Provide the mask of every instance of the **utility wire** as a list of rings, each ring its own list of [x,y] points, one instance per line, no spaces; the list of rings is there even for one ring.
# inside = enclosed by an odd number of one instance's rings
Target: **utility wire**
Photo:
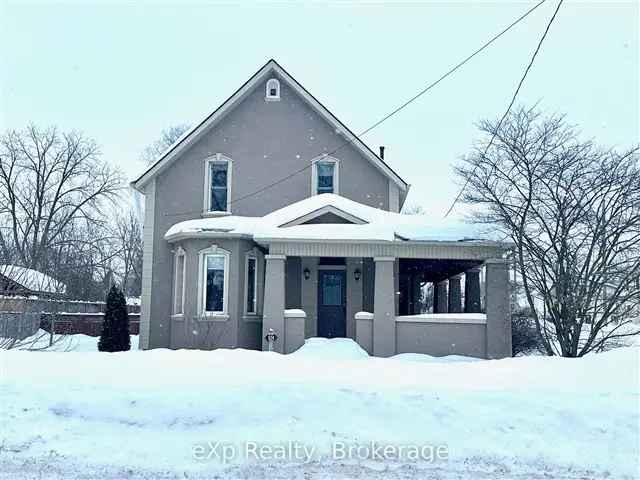
[[[482,158],[486,158],[486,155],[493,144],[493,142],[505,119],[508,115],[525,80],[532,66],[551,27],[564,0],[560,0],[542,35],[532,56],[529,63],[526,68],[523,75],[520,80],[509,104],[506,110],[495,128],[489,143],[487,145],[482,154]],[[469,182],[470,177],[474,175],[477,168],[476,165],[472,170],[471,174],[467,177],[462,187],[444,216],[445,219],[450,214],[461,197]]]
[[[471,54],[457,64],[436,80],[428,85],[415,95],[358,135],[354,136],[326,155],[331,156],[343,148],[371,131],[387,120],[395,115],[448,77],[510,30],[543,4],[547,0],[542,0],[528,10],[500,32],[494,36]],[[312,166],[312,162],[307,165],[276,181],[250,193],[237,198],[230,201],[231,205],[251,197],[280,184],[293,177],[303,172]],[[321,156],[324,152],[319,154]]]

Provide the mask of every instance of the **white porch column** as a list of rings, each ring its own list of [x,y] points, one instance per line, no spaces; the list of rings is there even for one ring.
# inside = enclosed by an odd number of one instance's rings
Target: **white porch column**
[[[374,302],[373,339],[373,353],[375,356],[386,357],[396,354],[396,324],[395,320],[396,308],[395,282],[394,278],[395,262],[395,257],[375,257],[375,279]]]
[[[487,348],[487,358],[491,359],[511,357],[512,349],[510,300],[508,263],[505,259],[486,260],[486,295],[485,299],[487,322],[486,328]]]
[[[268,343],[265,338],[270,329],[274,330],[277,336],[277,338],[272,349],[277,352],[284,353],[285,325],[284,319],[285,299],[285,255],[265,255],[265,278],[262,339],[262,350],[268,350]]]

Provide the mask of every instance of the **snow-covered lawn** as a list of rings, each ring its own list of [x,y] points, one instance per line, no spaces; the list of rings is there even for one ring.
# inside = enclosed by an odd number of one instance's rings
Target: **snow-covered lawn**
[[[81,334],[65,335],[54,335],[53,345],[50,345],[50,334],[41,328],[35,334],[31,336],[19,341],[16,348],[22,350],[36,350],[46,352],[97,352],[98,337]],[[131,350],[138,350],[139,340],[138,335],[131,335]]]
[[[639,478],[639,349],[622,348],[580,359],[533,357],[488,361],[459,357],[436,359],[415,354],[388,359],[370,358],[351,341],[315,339],[292,355],[242,350],[191,351],[154,350],[110,354],[94,352],[1,352],[0,419],[1,423],[0,472],[8,478],[400,478],[491,479],[504,478]],[[373,459],[372,444],[423,448],[419,459],[393,456],[391,460]],[[338,455],[353,445],[362,447],[345,460]],[[295,457],[294,448],[311,450],[311,461],[305,465],[301,449]],[[429,463],[428,452],[440,447],[440,457]],[[258,455],[257,444],[272,448],[271,454]],[[231,459],[224,465],[218,456],[225,452]],[[285,461],[276,457],[290,448]]]

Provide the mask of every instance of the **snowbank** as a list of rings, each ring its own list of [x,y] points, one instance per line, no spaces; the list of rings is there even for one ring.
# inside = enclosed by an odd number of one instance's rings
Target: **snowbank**
[[[624,348],[579,359],[535,357],[485,361],[444,362],[368,358],[347,341],[313,339],[292,355],[243,350],[191,351],[152,350],[110,354],[53,352],[45,354],[20,351],[0,352],[2,367],[0,413],[3,453],[0,457],[0,469],[11,478],[50,478],[50,472],[60,472],[59,477],[126,478],[243,478],[270,477],[283,462],[253,463],[240,455],[232,459],[232,467],[222,465],[218,458],[194,460],[194,447],[213,442],[239,446],[249,441],[270,445],[291,441],[314,447],[317,457],[310,466],[295,463],[290,478],[302,478],[307,469],[319,472],[316,478],[521,478],[634,478],[637,473],[638,443],[639,359],[638,348]],[[443,464],[334,460],[328,456],[335,441],[358,445],[374,441],[397,445],[447,445],[450,460]]]
[[[450,355],[437,357],[424,354],[412,353],[404,353],[395,355],[389,358],[396,360],[410,362],[437,363],[450,363],[471,362],[482,361],[482,359],[472,357],[457,355]]]
[[[319,360],[325,359],[328,360],[355,360],[369,358],[368,353],[364,350],[354,341],[348,338],[335,338],[331,339],[323,338],[308,338],[300,349],[289,355],[298,358],[311,358]]]

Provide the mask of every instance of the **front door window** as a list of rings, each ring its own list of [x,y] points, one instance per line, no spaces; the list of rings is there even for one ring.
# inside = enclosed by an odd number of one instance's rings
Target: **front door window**
[[[323,276],[323,286],[322,284],[323,292],[323,305],[330,306],[342,305],[342,286],[343,274],[334,274],[328,273]]]

